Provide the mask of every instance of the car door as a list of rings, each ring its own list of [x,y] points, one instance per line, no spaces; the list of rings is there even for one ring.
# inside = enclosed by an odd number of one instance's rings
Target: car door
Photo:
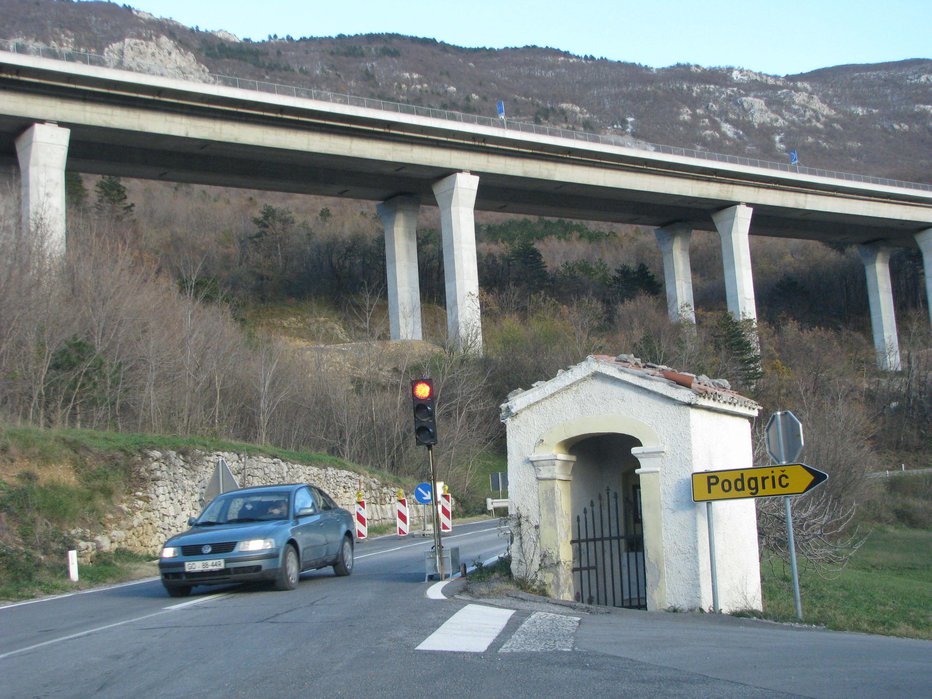
[[[305,486],[296,491],[294,501],[295,524],[293,529],[294,535],[299,544],[301,551],[301,568],[306,569],[321,564],[327,557],[327,552],[323,517],[319,507],[309,488]]]
[[[326,555],[329,561],[333,559],[338,555],[344,534],[345,525],[335,502],[325,493],[312,485],[311,489],[320,508],[322,525],[326,544]]]

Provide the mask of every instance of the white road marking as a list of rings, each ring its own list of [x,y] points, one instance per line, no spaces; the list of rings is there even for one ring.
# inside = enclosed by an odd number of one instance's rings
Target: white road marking
[[[219,593],[208,595],[182,603],[162,608],[161,610],[153,613],[90,629],[65,636],[52,639],[33,645],[0,654],[0,660],[35,649],[82,637],[128,624],[151,618],[165,613],[205,602],[230,596],[230,593]]]
[[[505,626],[510,618],[514,614],[514,610],[503,609],[473,604],[469,604],[451,617],[416,648],[420,650],[448,651],[461,652],[484,652]]]
[[[0,605],[0,611],[17,607],[57,600],[79,595],[89,594],[116,589],[124,587],[158,581],[160,577],[151,577],[143,579],[109,585],[71,592],[57,595],[53,595],[19,602]]]
[[[379,551],[356,555],[353,557],[356,559],[360,559],[405,549],[420,546],[424,546],[430,542],[417,542]]]
[[[165,607],[162,609],[169,610],[176,610],[199,604],[205,602],[232,596],[232,592],[225,592],[223,593],[217,593],[196,598],[188,601]]]
[[[440,600],[445,600],[446,598],[443,592],[443,588],[451,582],[462,576],[458,573],[449,578],[436,583],[427,590],[426,595],[429,599]],[[495,556],[483,562],[483,566],[489,566],[495,564],[500,560],[501,556]],[[467,569],[467,573],[475,570],[477,566],[471,566]]]
[[[39,648],[61,642],[78,638],[102,631],[154,617],[165,613],[164,609],[154,613],[87,630],[66,636],[48,640],[37,644],[0,654],[0,660],[22,653]]]
[[[579,624],[580,618],[576,617],[543,612],[537,612],[528,618],[502,647],[499,652],[503,653],[512,652],[571,651],[573,648],[574,636]]]
[[[401,550],[414,547],[433,547],[433,539],[426,539],[394,547],[389,549],[356,555],[355,558],[359,559]],[[494,527],[489,527],[484,529],[452,535],[448,535],[443,537],[444,542],[455,539],[498,529],[497,525]]]
[[[207,595],[165,607],[157,612],[94,628],[66,636],[52,639],[26,647],[0,654],[0,660],[32,650],[65,641],[70,640],[150,618],[164,613],[231,596],[229,592]],[[0,612],[16,607],[80,595],[106,591],[122,587],[152,582],[160,578],[147,578],[145,579],[85,590],[0,606]],[[431,545],[431,541],[420,541],[389,549],[356,556],[357,559],[378,555],[413,547]],[[445,599],[440,590],[452,580],[446,580],[435,584],[431,589],[437,588],[438,597],[431,597],[435,599]],[[457,538],[477,533],[475,531],[447,537],[444,540]],[[486,562],[486,566],[499,558],[496,557]],[[514,612],[509,610],[508,617]],[[427,596],[432,596],[430,590]],[[507,622],[507,617],[502,625]]]

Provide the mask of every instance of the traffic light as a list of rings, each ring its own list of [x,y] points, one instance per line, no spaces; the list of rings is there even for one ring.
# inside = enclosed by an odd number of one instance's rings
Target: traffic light
[[[432,379],[421,378],[411,381],[414,418],[414,431],[417,445],[433,445],[437,443],[437,437],[434,390]]]

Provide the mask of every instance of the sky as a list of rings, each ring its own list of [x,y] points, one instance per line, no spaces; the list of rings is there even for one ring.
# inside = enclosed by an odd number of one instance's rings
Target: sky
[[[552,47],[576,54],[636,63],[658,68],[684,62],[709,67],[739,67],[774,75],[788,75],[836,65],[932,57],[932,0],[533,0],[399,0],[129,0],[132,7],[203,30],[226,30],[242,38],[263,41],[269,36],[316,37],[373,33],[394,33],[433,39],[457,46],[499,48],[531,45]]]

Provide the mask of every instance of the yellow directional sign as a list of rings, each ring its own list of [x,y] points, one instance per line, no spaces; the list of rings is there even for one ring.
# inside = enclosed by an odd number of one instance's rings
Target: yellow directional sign
[[[803,494],[819,485],[828,478],[828,474],[804,464],[783,464],[769,467],[698,472],[692,474],[692,484],[693,500],[697,502],[749,498],[759,498]]]

